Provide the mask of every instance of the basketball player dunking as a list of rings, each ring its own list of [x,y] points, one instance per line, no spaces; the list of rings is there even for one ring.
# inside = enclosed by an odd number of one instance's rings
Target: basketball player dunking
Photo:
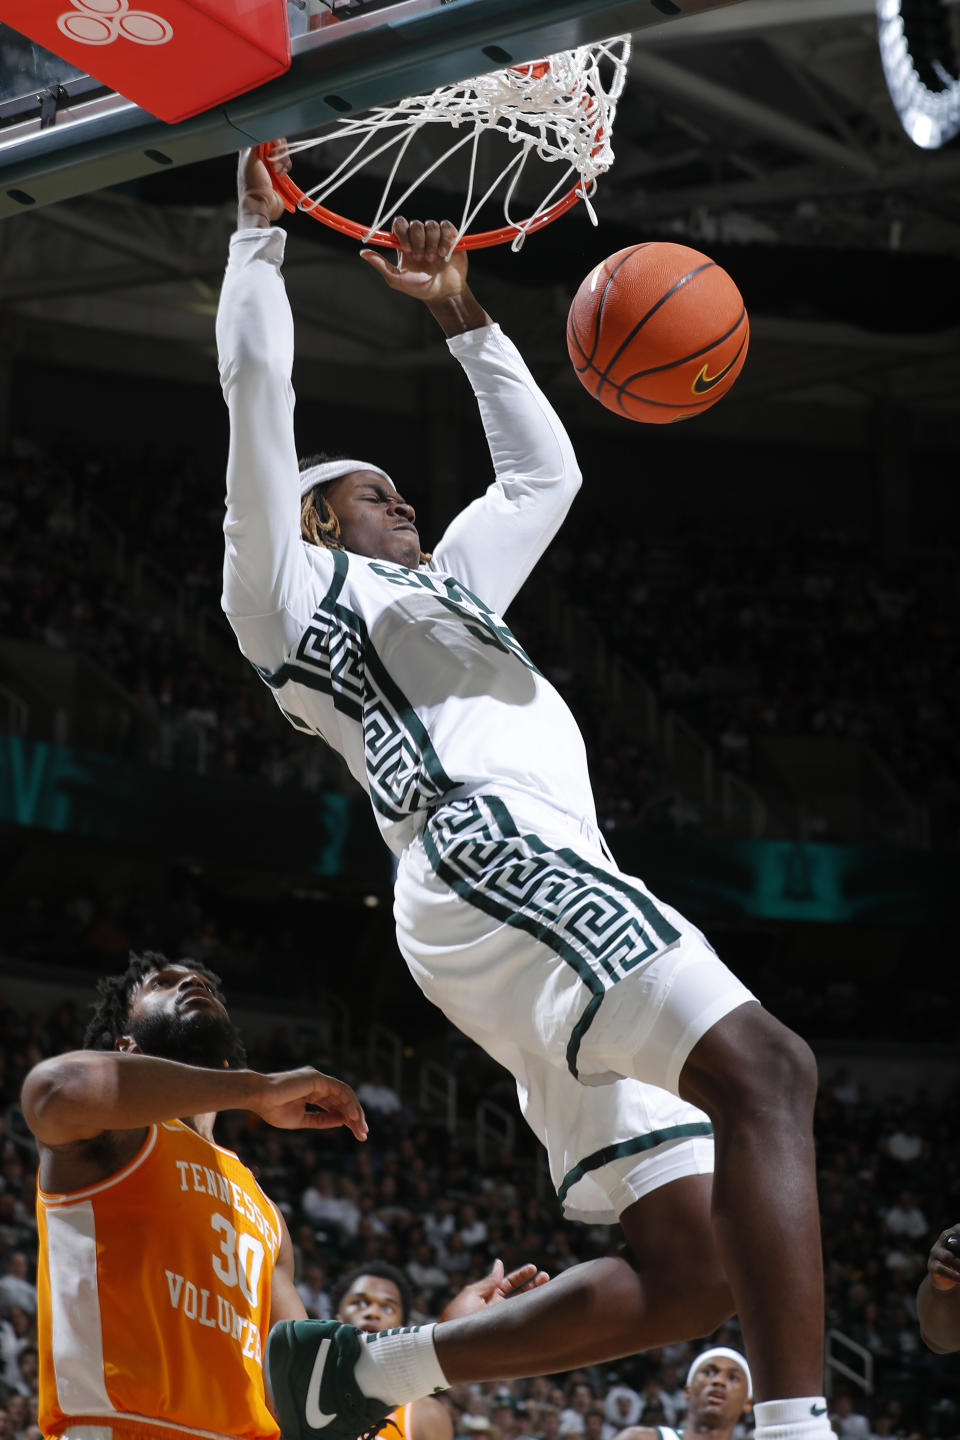
[[[293,726],[334,746],[368,794],[385,841],[398,859],[395,912],[400,949],[423,992],[516,1077],[522,1113],[547,1148],[554,1183],[568,1216],[622,1225],[631,1257],[576,1268],[527,1297],[447,1326],[366,1339],[332,1321],[278,1326],[271,1336],[267,1370],[287,1440],[349,1440],[395,1406],[453,1381],[529,1375],[600,1361],[713,1330],[736,1307],[757,1383],[757,1440],[813,1440],[830,1435],[822,1389],[823,1291],[812,1130],[816,1069],[808,1047],[758,1005],[691,923],[616,866],[598,830],[582,738],[567,707],[500,618],[566,516],[581,479],[564,429],[516,351],[474,298],[451,224],[395,221],[396,262],[363,252],[386,285],[428,306],[475,391],[493,462],[494,480],[450,525],[428,558],[422,554],[413,509],[381,466],[359,458],[298,463],[293,426],[293,326],[281,272],[286,234],[274,226],[282,208],[261,162],[241,156],[239,214],[217,317],[221,378],[230,416],[223,606],[241,646]]]

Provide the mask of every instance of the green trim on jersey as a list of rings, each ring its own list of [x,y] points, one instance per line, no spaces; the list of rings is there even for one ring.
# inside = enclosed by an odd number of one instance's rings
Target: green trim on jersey
[[[330,695],[336,709],[362,726],[365,765],[373,807],[390,820],[401,821],[420,810],[436,805],[454,786],[440,762],[429,735],[418,715],[379,657],[362,618],[339,601],[350,563],[346,551],[332,551],[335,576],[300,640],[294,657],[271,674],[256,667],[263,680],[276,692],[290,682]],[[399,774],[407,778],[401,787],[396,780]]]
[[[494,647],[502,653],[516,658],[537,675],[541,674],[503,619],[478,596],[454,576],[442,572],[422,569],[410,570],[393,562],[373,561],[370,566],[371,571],[392,584],[407,589],[419,589],[431,593],[441,605],[460,620],[467,631],[482,644]]]
[[[557,1191],[559,1201],[563,1203],[569,1191],[584,1175],[617,1159],[642,1153],[674,1140],[697,1137],[709,1137],[713,1133],[711,1123],[704,1121],[671,1126],[604,1147],[590,1155],[576,1165],[567,1173]]]
[[[540,941],[573,968],[592,996],[567,1041],[567,1068],[578,1079],[577,1061],[582,1042],[607,990],[635,968],[681,937],[673,925],[662,915],[651,898],[616,873],[598,867],[567,847],[554,850],[533,833],[521,834],[506,805],[498,796],[482,796],[446,804],[431,815],[421,838],[429,861],[437,876],[469,904]]]

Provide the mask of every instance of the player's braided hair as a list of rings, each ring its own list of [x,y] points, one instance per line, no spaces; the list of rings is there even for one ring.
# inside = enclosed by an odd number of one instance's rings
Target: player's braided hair
[[[388,1262],[377,1260],[371,1261],[356,1267],[340,1277],[331,1293],[331,1305],[334,1315],[338,1312],[345,1296],[358,1279],[365,1276],[386,1279],[396,1287],[400,1298],[402,1323],[406,1324],[412,1308],[412,1294],[410,1284],[402,1271]]]
[[[133,993],[146,977],[169,963],[167,957],[157,952],[146,951],[140,956],[131,950],[127,969],[123,974],[101,978],[97,984],[98,999],[84,1035],[83,1049],[113,1051],[117,1039],[128,1032],[130,1003]],[[218,1000],[224,1001],[220,977],[200,962],[191,959],[181,961],[216,987]]]
[[[301,536],[310,543],[328,548],[344,550],[340,539],[340,521],[324,496],[332,481],[315,486],[303,496],[301,504]],[[299,472],[330,461],[349,458],[344,453],[322,452],[299,459]]]
[[[328,481],[315,486],[303,496],[301,503],[301,535],[307,542],[327,548],[342,550],[346,549],[340,539],[340,521],[326,497],[326,492],[335,481]],[[324,451],[299,459],[299,472],[330,461],[350,458],[342,452],[328,452]],[[432,557],[429,553],[420,551],[420,563],[426,563]]]

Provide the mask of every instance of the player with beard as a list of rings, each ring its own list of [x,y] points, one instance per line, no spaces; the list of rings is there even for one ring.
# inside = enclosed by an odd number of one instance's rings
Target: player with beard
[[[686,1386],[689,1403],[682,1433],[668,1427],[633,1426],[620,1431],[615,1440],[730,1440],[741,1416],[752,1409],[752,1379],[746,1359],[737,1352],[726,1347],[714,1347],[703,1352],[694,1359],[688,1371]]]
[[[368,1133],[362,1108],[350,1087],[309,1067],[266,1076],[246,1068],[242,1041],[227,1012],[217,976],[200,963],[149,954],[133,956],[125,974],[99,982],[99,1001],[80,1050],[37,1064],[24,1083],[21,1108],[38,1142],[38,1343],[40,1355],[39,1423],[45,1436],[84,1440],[198,1435],[273,1440],[279,1430],[265,1400],[260,1358],[269,1325],[279,1319],[303,1319],[306,1312],[293,1284],[293,1251],[284,1219],[236,1155],[214,1143],[213,1126],[219,1109],[248,1109],[276,1127],[321,1130],[345,1124],[359,1141]]]
[[[219,1109],[247,1109],[278,1128],[323,1130],[345,1124],[359,1141],[368,1134],[362,1107],[349,1086],[309,1067],[267,1075],[248,1069],[242,1040],[226,1009],[218,977],[203,964],[150,953],[132,957],[125,973],[99,981],[98,1002],[84,1038],[84,1049],[40,1062],[22,1086],[21,1107],[38,1143],[38,1343],[40,1355],[40,1423],[44,1436],[75,1440],[178,1440],[199,1435],[208,1440],[276,1440],[279,1430],[265,1396],[261,1361],[268,1327],[280,1320],[305,1320],[307,1312],[293,1283],[293,1247],[283,1217],[236,1154],[215,1144],[212,1130]],[[530,1264],[506,1275],[498,1261],[490,1275],[460,1291],[443,1317],[471,1314],[547,1277]]]

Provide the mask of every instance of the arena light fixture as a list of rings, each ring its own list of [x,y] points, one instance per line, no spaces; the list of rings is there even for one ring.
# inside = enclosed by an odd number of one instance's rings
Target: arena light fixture
[[[960,132],[960,79],[953,35],[953,20],[945,0],[876,0],[879,48],[888,89],[904,129],[914,144],[925,149],[939,149]]]

